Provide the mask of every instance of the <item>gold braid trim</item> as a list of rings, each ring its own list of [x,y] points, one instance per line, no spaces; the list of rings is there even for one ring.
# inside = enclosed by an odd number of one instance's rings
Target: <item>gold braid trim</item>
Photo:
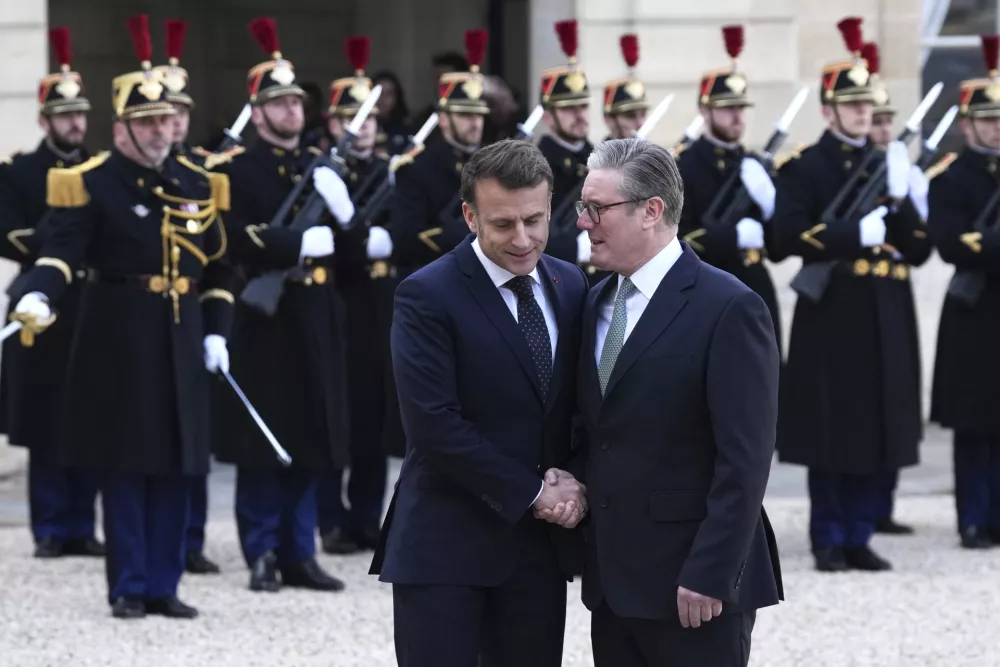
[[[688,234],[681,239],[687,243],[699,253],[705,251],[705,247],[701,244],[694,240],[695,239],[699,238],[707,233],[707,229],[698,229]]]
[[[6,236],[9,243],[20,251],[23,255],[29,255],[30,253],[28,248],[19,240],[21,237],[30,236],[36,233],[34,229],[27,228],[25,229],[11,230]]]
[[[268,226],[266,223],[261,225],[250,225],[245,228],[245,230],[252,242],[260,248],[265,250],[265,244],[258,234],[260,232],[266,229]]]
[[[236,302],[233,294],[226,290],[216,288],[208,290],[201,294],[199,301],[203,302],[210,299],[220,299],[232,304]]]
[[[228,176],[225,174],[215,172],[213,173],[207,173],[211,187],[213,199],[217,210],[222,211],[229,211],[231,202],[230,191],[230,182]]]
[[[435,227],[419,233],[417,238],[435,252],[441,253],[440,247],[431,239],[435,236],[440,235],[444,230],[440,227]]]
[[[817,234],[827,229],[827,225],[821,223],[804,232],[800,235],[800,239],[820,250],[825,250],[825,245],[817,239],[812,238]]]
[[[948,169],[957,157],[957,152],[949,152],[940,160],[929,168],[924,172],[925,176],[928,180],[932,180]]]
[[[54,268],[62,272],[67,284],[71,284],[73,280],[73,273],[68,263],[61,259],[49,257],[40,257],[34,264],[35,267],[41,267],[46,266]]]
[[[83,178],[84,173],[93,169],[102,164],[111,153],[106,151],[78,165],[68,168],[54,168],[49,170],[47,174],[47,205],[51,207],[75,208],[87,205],[90,200]]]

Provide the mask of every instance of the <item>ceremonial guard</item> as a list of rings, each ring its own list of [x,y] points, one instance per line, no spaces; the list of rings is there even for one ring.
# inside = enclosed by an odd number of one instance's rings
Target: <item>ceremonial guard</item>
[[[81,281],[75,280],[60,299],[60,317],[32,347],[25,347],[13,336],[3,344],[2,405],[9,443],[29,449],[28,476],[30,520],[37,558],[53,558],[65,555],[102,556],[105,547],[95,539],[95,506],[98,479],[90,471],[63,466],[58,462],[59,426],[64,394],[65,377],[81,293]],[[0,168],[0,256],[18,263],[23,277],[37,259],[47,230],[46,179],[49,168],[71,168],[89,159],[83,144],[87,128],[87,113],[91,107],[84,90],[82,76],[71,69],[71,46],[69,29],[60,27],[49,30],[49,37],[61,71],[43,78],[38,89],[39,121],[45,136],[34,152],[16,155]]]
[[[876,149],[887,150],[890,143],[895,139],[893,124],[897,109],[892,105],[886,85],[880,76],[880,56],[877,44],[868,42],[863,45],[862,56],[868,64],[873,92],[873,117],[869,140]],[[899,477],[899,469],[891,469],[879,474],[879,495],[875,510],[875,532],[898,535],[913,534],[913,528],[896,522],[893,518],[894,497]],[[912,165],[911,170],[910,189],[909,194],[921,218],[927,220],[927,198],[928,182],[917,165]]]
[[[484,96],[484,78],[479,68],[485,54],[488,35],[485,30],[467,30],[464,39],[470,68],[468,72],[453,71],[442,74],[439,79],[437,109],[440,135],[430,140],[423,151],[412,162],[401,167],[397,174],[395,197],[390,208],[390,230],[393,247],[393,259],[400,280],[458,245],[468,234],[468,227],[463,217],[460,192],[461,174],[467,160],[479,149],[482,138],[485,116],[489,114],[489,107]],[[392,452],[401,456],[403,451]]]
[[[567,58],[567,64],[544,70],[541,77],[540,101],[545,111],[544,119],[549,131],[537,144],[552,169],[554,178],[551,206],[552,210],[548,242],[545,249],[546,254],[586,267],[593,281],[596,270],[589,266],[591,248],[588,233],[577,229],[576,225],[579,215],[576,209],[587,172],[587,161],[594,146],[588,141],[590,97],[591,93],[585,71],[577,62],[578,28],[576,19],[556,22],[555,28],[563,51]]]
[[[277,592],[282,585],[328,591],[341,591],[344,583],[324,572],[315,559],[316,489],[320,477],[347,466],[347,418],[345,400],[342,323],[343,314],[333,285],[334,219],[323,205],[307,226],[292,228],[290,218],[320,195],[338,221],[349,222],[355,212],[344,182],[329,167],[310,168],[321,151],[300,146],[303,127],[303,89],[298,85],[292,64],[281,55],[275,21],[265,16],[252,21],[248,27],[269,58],[248,71],[247,84],[258,141],[226,166],[232,183],[232,213],[227,219],[232,259],[250,284],[276,276],[279,300],[274,311],[262,310],[243,293],[236,303],[231,349],[234,379],[292,461],[287,468],[275,454],[270,441],[234,392],[219,384],[218,402],[220,419],[216,452],[218,460],[237,465],[235,510],[242,550],[251,572],[250,590]],[[288,199],[289,205],[286,219],[274,219]]]
[[[927,260],[931,248],[924,224],[907,195],[910,165],[904,143],[894,140],[885,152],[869,143],[874,95],[866,62],[861,56],[861,19],[852,18],[838,23],[853,58],[825,66],[820,81],[820,102],[829,128],[819,140],[779,170],[774,226],[780,253],[801,256],[804,265],[792,284],[798,293],[785,372],[782,379],[777,447],[782,461],[807,466],[811,509],[810,532],[817,570],[888,570],[892,566],[870,548],[880,473],[916,464],[922,434],[919,349],[909,270]]]
[[[335,274],[337,289],[345,304],[346,366],[350,420],[350,461],[346,508],[342,499],[344,470],[338,469],[323,477],[318,488],[318,523],[324,551],[335,554],[347,554],[374,548],[378,541],[383,502],[387,481],[387,457],[383,447],[383,431],[387,418],[386,377],[391,371],[387,347],[382,344],[379,323],[379,298],[389,298],[380,293],[378,283],[390,278],[376,270],[392,253],[392,241],[383,224],[386,215],[380,215],[374,220],[366,219],[366,208],[378,187],[389,177],[388,162],[374,155],[378,124],[373,113],[365,119],[350,150],[343,156],[345,181],[355,207],[356,225],[336,235]],[[356,35],[345,42],[347,55],[355,75],[338,79],[331,84],[328,128],[336,143],[342,142],[348,126],[371,93],[372,81],[364,75],[370,53],[370,38]]]
[[[649,106],[644,83],[634,75],[634,69],[638,63],[639,53],[638,37],[634,34],[625,34],[620,37],[620,45],[623,57],[628,68],[627,76],[613,80],[606,84],[604,90],[604,119],[610,133],[609,139],[633,138],[645,122]]]
[[[230,272],[223,260],[227,241],[220,221],[230,199],[226,177],[211,175],[182,158],[169,158],[173,109],[160,75],[152,70],[147,16],[128,19],[141,69],[113,80],[114,149],[73,167],[49,171],[46,202],[52,207],[51,230],[26,280],[13,317],[23,322],[22,343],[29,344],[61,308],[61,298],[77,280],[77,269],[88,266],[69,366],[62,420],[61,456],[67,464],[102,472],[102,504],[106,539],[109,598],[115,618],[137,618],[149,613],[178,618],[194,618],[198,612],[177,599],[177,587],[183,571],[190,477],[207,473],[209,454],[208,397],[210,373],[228,364],[225,336],[231,316]]]
[[[732,62],[731,66],[702,73],[698,106],[705,123],[702,135],[678,155],[677,162],[684,182],[684,203],[679,226],[679,236],[693,248],[703,260],[735,276],[760,296],[770,311],[777,339],[781,345],[780,314],[773,281],[763,260],[768,254],[767,245],[771,241],[773,226],[769,224],[775,209],[775,187],[761,158],[750,153],[742,143],[746,130],[746,110],[753,105],[748,93],[748,83],[737,62],[744,45],[744,31],[740,25],[722,27],[723,40]]]
[[[180,64],[188,23],[180,20],[166,20],[164,24],[165,32],[165,49],[169,64],[153,69],[160,76],[166,89],[165,96],[175,109],[175,114],[170,117],[172,128],[172,155],[184,157],[201,168],[209,167],[206,158],[211,154],[201,149],[192,149],[188,143],[191,113],[195,103],[187,91],[188,73]],[[214,574],[220,571],[218,566],[204,556],[205,527],[207,516],[207,476],[200,476],[191,480],[190,489],[189,522],[187,530],[187,542],[185,560],[185,571],[194,574]]]
[[[954,482],[961,546],[974,550],[1000,544],[1000,415],[994,402],[1000,383],[1000,297],[1000,231],[997,224],[1000,199],[1000,81],[997,34],[982,37],[988,77],[962,81],[959,87],[959,114],[966,145],[946,170],[931,181],[929,226],[932,238],[942,259],[956,267],[941,312],[933,385],[931,420],[954,431]]]

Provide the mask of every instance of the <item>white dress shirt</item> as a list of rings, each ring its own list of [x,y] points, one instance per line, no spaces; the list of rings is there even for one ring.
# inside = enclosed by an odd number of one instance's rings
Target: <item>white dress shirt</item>
[[[517,295],[504,284],[516,277],[513,273],[496,264],[483,253],[477,237],[473,242],[472,246],[477,256],[504,300],[516,323],[517,321]],[[554,360],[558,338],[557,320],[553,307],[548,301],[544,288],[541,284],[537,267],[530,273],[533,296],[541,309],[549,333],[552,355]]]
[[[649,303],[660,283],[682,254],[682,247],[676,236],[656,255],[634,272],[630,278],[636,289],[626,300],[627,323],[623,343],[627,340]],[[617,275],[618,285],[614,291],[599,307],[596,328],[596,343],[595,356],[598,366],[613,315],[615,299],[623,277]]]
[[[509,281],[514,278],[514,274],[496,264],[486,256],[481,247],[477,237],[472,243],[473,249],[493,283],[498,289],[512,315],[517,323],[517,295],[509,288],[504,285]],[[542,311],[549,334],[551,345],[553,360],[555,356],[558,334],[557,322],[553,307],[548,301],[545,291],[540,281],[537,266],[530,274],[533,295]],[[543,479],[538,493],[531,504],[532,507],[541,495],[545,485]]]

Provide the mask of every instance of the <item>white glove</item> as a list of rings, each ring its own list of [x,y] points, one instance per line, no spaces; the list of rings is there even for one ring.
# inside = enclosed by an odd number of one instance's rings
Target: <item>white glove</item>
[[[887,181],[889,197],[898,200],[905,197],[909,188],[909,181],[911,166],[906,146],[900,140],[895,140],[888,145],[886,157],[887,167]]]
[[[13,312],[20,315],[30,315],[40,320],[45,320],[51,316],[51,312],[45,296],[39,292],[31,292],[20,299]]]
[[[741,164],[741,179],[750,196],[762,211],[765,220],[769,220],[773,215],[775,204],[776,190],[774,185],[762,164],[756,159],[749,157],[744,157]]]
[[[738,247],[742,249],[759,249],[764,247],[764,230],[762,225],[759,221],[749,218],[744,218],[737,223],[736,228],[738,239]]]
[[[391,256],[393,249],[393,245],[391,237],[387,230],[380,226],[374,226],[369,229],[369,235],[367,243],[367,254],[369,259],[378,260],[387,258]]]
[[[591,258],[592,244],[586,231],[579,233],[577,240],[577,264],[585,264],[589,263]]]
[[[309,257],[323,257],[328,256],[334,253],[334,239],[332,230],[328,227],[324,226],[315,226],[304,231],[302,235],[302,242],[300,252],[300,264],[302,259]]]
[[[212,373],[220,371],[225,372],[229,372],[229,355],[225,338],[216,334],[210,334],[205,336],[203,343],[204,349],[204,359],[207,370]]]
[[[328,209],[339,222],[348,224],[356,212],[346,185],[337,173],[328,167],[318,167],[313,172],[313,180],[315,188],[323,198]]]
[[[929,205],[928,201],[929,187],[929,182],[922,169],[916,165],[912,165],[909,174],[909,195],[915,207],[923,219],[927,221],[929,214]]]
[[[860,231],[861,244],[865,247],[874,247],[882,245],[885,241],[886,229],[884,218],[888,211],[887,206],[880,206],[862,218],[859,225]]]

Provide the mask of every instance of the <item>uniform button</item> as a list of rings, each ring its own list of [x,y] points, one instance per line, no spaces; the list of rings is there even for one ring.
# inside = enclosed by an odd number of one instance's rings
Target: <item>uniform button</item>
[[[602,450],[608,450],[611,446],[611,444],[607,441],[602,441],[601,446],[600,446]]]
[[[610,505],[610,500],[606,497],[602,497],[599,502],[599,506],[602,508],[608,508]]]

